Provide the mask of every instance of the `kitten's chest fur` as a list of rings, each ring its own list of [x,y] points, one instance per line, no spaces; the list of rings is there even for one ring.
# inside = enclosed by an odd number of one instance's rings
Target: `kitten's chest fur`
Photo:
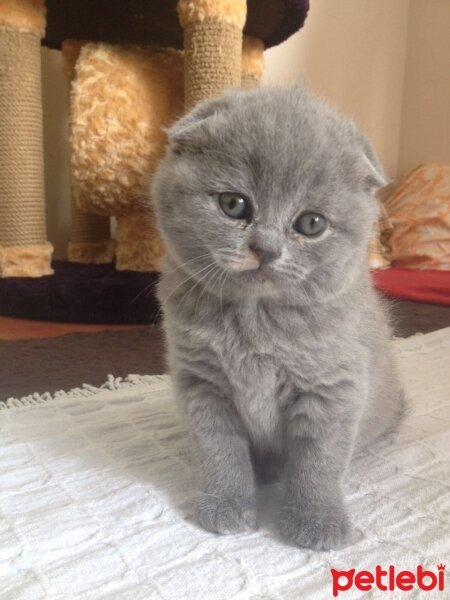
[[[247,381],[251,376],[255,387],[258,381],[264,381],[265,388],[272,382],[271,388],[280,381],[285,385],[288,381],[300,389],[311,386],[325,376],[329,366],[326,356],[332,345],[339,345],[341,332],[335,327],[332,336],[329,331],[330,327],[324,327],[325,316],[314,315],[311,311],[303,313],[296,308],[291,310],[287,307],[270,307],[260,304],[242,306],[237,310],[230,309],[224,316],[219,333],[216,337],[216,347],[223,357],[224,363],[240,378]]]
[[[317,358],[327,342],[321,341],[319,333],[309,331],[311,324],[297,315],[295,322],[280,310],[270,309],[261,303],[228,310],[224,313],[220,329],[213,342],[216,351],[221,357],[223,367],[233,391],[233,401],[255,445],[263,447],[271,446],[274,451],[281,450],[275,446],[281,443],[281,415],[283,408],[299,389],[307,389],[320,375],[321,367]]]

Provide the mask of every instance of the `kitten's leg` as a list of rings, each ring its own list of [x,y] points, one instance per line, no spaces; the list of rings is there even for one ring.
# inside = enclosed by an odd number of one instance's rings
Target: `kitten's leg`
[[[281,457],[275,453],[258,451],[257,449],[251,447],[251,457],[256,479],[261,484],[269,484],[280,480],[283,466]]]
[[[186,403],[191,429],[198,450],[199,470],[202,486],[202,493],[197,497],[196,510],[199,523],[206,530],[222,534],[233,533],[249,528],[255,528],[257,524],[255,483],[249,448],[249,440],[235,407],[215,385],[189,374],[183,378],[184,382],[182,389],[183,399]]]
[[[286,539],[299,546],[320,550],[341,548],[356,541],[356,534],[353,530],[346,513],[342,490],[342,479],[352,452],[357,424],[358,411],[351,397],[356,395],[352,385],[344,385],[332,397],[327,395],[303,394],[287,409],[285,426],[287,461],[285,498],[280,513],[280,531]],[[347,393],[343,399],[344,389]]]

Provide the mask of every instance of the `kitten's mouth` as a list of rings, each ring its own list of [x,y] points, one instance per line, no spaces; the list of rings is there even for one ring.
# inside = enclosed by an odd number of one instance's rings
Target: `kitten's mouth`
[[[278,297],[282,290],[282,286],[275,268],[270,264],[259,264],[257,268],[251,268],[241,269],[222,267],[229,273],[228,278],[224,280],[229,283],[233,292],[233,296],[240,295],[244,297],[248,296],[274,298]]]
[[[247,278],[251,281],[260,282],[272,282],[274,278],[274,270],[270,265],[262,264],[258,268],[254,269],[249,269],[240,271],[239,274],[243,277]]]
[[[262,284],[267,283],[273,283],[275,271],[270,262],[265,262],[260,255],[252,251],[248,251],[239,255],[228,256],[228,252],[212,252],[213,256],[220,267],[225,270],[239,282],[245,285],[246,282]]]
[[[250,279],[256,281],[268,281],[274,279],[275,271],[273,267],[270,263],[263,262],[259,260],[247,261],[234,261],[227,264],[226,269],[240,278]]]

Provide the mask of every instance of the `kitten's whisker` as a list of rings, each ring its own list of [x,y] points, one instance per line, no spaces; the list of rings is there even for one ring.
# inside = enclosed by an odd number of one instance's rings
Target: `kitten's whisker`
[[[189,276],[180,283],[171,291],[169,295],[166,299],[166,301],[172,296],[174,292],[178,289],[184,284],[188,282],[189,280],[193,279],[198,275],[203,272],[211,266],[211,263],[208,263],[208,264]]]
[[[212,287],[218,280],[219,280],[221,275],[223,271],[223,270],[219,265],[219,270],[217,274],[212,274],[211,276],[211,280],[206,283],[211,284]],[[209,294],[207,307],[209,310],[209,307],[211,300],[214,301],[214,295],[213,293],[208,291],[208,295]],[[206,285],[205,288],[206,290]]]
[[[196,262],[210,255],[207,252],[206,254],[199,256],[189,260],[172,270],[167,272],[167,274],[172,274],[183,267],[184,266],[192,262]],[[144,287],[133,299],[130,304],[132,304],[141,297],[141,295],[147,292],[153,288],[156,284],[156,282],[152,282]]]
[[[196,262],[210,256],[209,252],[204,254],[199,256],[198,256],[186,261],[175,268],[171,270],[166,272],[167,275],[170,275],[174,273],[178,270],[191,263]]]
[[[223,288],[226,281],[229,275],[229,271],[224,271],[224,277],[222,281],[219,293],[220,299],[221,312],[222,318],[222,322],[224,321],[223,306]]]
[[[196,276],[203,272],[211,266],[211,262],[206,265],[199,270],[185,279],[180,283],[173,289],[172,290],[165,300],[166,303],[178,289],[184,284],[185,284],[192,279],[195,279]],[[156,318],[158,317],[162,310],[162,307],[159,308]]]
[[[199,305],[201,299],[205,293],[211,294],[209,293],[206,285],[203,285],[203,288],[196,302],[194,312],[194,317],[197,318],[197,309]],[[215,274],[215,269],[212,269],[214,270],[208,272],[204,280],[206,284],[208,283],[207,279],[210,275],[212,280]],[[215,266],[219,271],[220,272],[221,270],[219,266],[220,265],[215,264]]]
[[[152,282],[152,283],[146,285],[133,299],[130,304],[132,304],[143,294],[147,292],[153,288],[156,284],[156,282]]]
[[[210,267],[212,267],[199,279],[198,279],[194,285],[190,287],[180,300],[180,306],[183,301],[184,304],[191,293],[192,293],[195,288],[199,285],[207,278],[210,273],[214,271],[217,266],[215,263],[210,263]]]

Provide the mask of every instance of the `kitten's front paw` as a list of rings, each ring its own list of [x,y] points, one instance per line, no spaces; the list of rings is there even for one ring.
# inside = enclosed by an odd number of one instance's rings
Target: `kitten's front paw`
[[[316,550],[327,551],[333,549],[340,549],[358,541],[361,537],[360,533],[355,531],[342,508],[322,508],[311,511],[306,511],[294,506],[287,505],[280,510],[279,524],[280,532],[286,540],[298,546]]]
[[[257,518],[256,509],[253,503],[232,500],[225,497],[216,496],[207,494],[202,494],[197,498],[196,505],[196,514],[199,524],[208,531],[221,534],[237,533],[244,530],[257,528]]]

